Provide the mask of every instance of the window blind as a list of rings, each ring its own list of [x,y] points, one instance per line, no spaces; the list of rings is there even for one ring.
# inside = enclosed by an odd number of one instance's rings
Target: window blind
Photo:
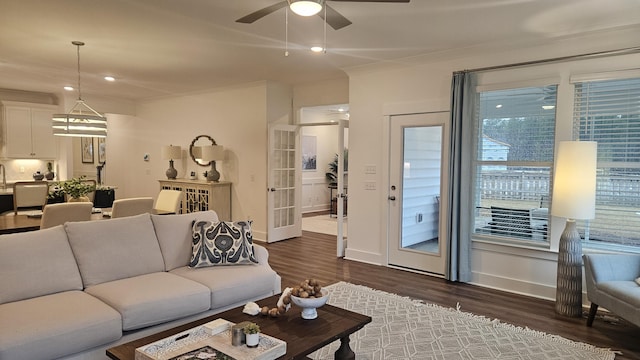
[[[579,228],[588,243],[601,246],[613,245],[640,246],[640,78],[581,82],[575,84],[574,109],[574,139],[594,141],[598,141],[598,154],[596,200],[596,218],[587,222],[578,222]]]
[[[548,201],[550,191],[555,135],[555,113],[557,85],[530,87],[480,92],[476,113],[477,145],[475,183],[476,210],[475,215],[475,233],[503,237],[508,239],[547,241]]]

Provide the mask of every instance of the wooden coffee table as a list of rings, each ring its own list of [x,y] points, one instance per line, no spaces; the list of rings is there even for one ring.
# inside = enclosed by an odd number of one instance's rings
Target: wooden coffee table
[[[253,316],[242,313],[242,306],[196,321],[108,349],[106,353],[111,359],[120,360],[135,360],[135,348],[148,344],[219,318],[236,323],[244,321],[251,321],[256,323],[261,327],[261,332],[287,342],[287,353],[278,359],[305,359],[307,355],[339,339],[342,341],[340,347],[335,354],[335,359],[354,359],[355,355],[349,345],[349,336],[372,321],[371,317],[329,305],[325,305],[317,310],[318,318],[311,320],[305,320],[301,318],[301,309],[293,304],[287,313],[277,318],[272,318],[259,315]],[[278,295],[256,302],[261,306],[275,307],[280,295]]]

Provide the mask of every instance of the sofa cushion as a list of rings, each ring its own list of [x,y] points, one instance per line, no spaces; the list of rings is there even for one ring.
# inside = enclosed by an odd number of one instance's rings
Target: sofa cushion
[[[152,220],[165,264],[165,270],[169,271],[179,267],[188,265],[192,252],[192,221],[198,218],[204,218],[218,222],[218,217],[215,211],[210,210],[205,212],[196,212],[178,215],[151,215]]]
[[[37,231],[5,235],[0,236],[0,304],[70,290],[82,290],[82,283],[76,262],[68,242],[66,233],[61,225],[60,226]]]
[[[194,220],[192,229],[193,239],[192,245],[193,251],[189,265],[194,268],[218,265],[253,264],[257,264],[253,249],[251,226],[250,221],[230,222],[217,222],[206,219],[204,220]]]
[[[164,262],[149,213],[142,215],[97,221],[65,223],[65,227],[71,247],[76,258],[85,287],[116,280],[160,271],[164,271]]]
[[[146,327],[206,311],[210,308],[210,293],[208,288],[196,282],[165,272],[157,272],[100,284],[88,287],[85,291],[103,301],[118,311],[122,318],[122,329],[126,331]]]
[[[638,310],[640,307],[640,287],[635,282],[631,281],[607,281],[603,282],[597,284],[598,289],[604,292],[621,301],[631,305]],[[615,309],[608,309],[610,310],[615,312]]]
[[[268,266],[257,265],[255,266],[218,266],[202,268],[197,268],[183,267],[172,270],[171,273],[193,280],[206,286],[211,290],[211,309],[215,309],[242,302],[259,299],[277,293],[274,289],[274,285],[279,278],[277,274]]]
[[[11,303],[0,305],[0,341],[0,359],[27,359],[32,360],[56,358],[88,349],[117,340],[122,336],[120,315],[112,308],[95,298],[81,291],[69,291]],[[47,278],[53,281],[53,276]]]

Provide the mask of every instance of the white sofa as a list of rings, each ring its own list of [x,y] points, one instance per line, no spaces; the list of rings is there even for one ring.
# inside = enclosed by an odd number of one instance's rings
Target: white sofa
[[[240,305],[276,294],[281,292],[280,276],[267,264],[268,254],[265,248],[254,244],[254,251],[259,264],[216,266],[193,269],[187,266],[191,256],[191,225],[193,220],[218,220],[214,211],[179,215],[143,215],[107,220],[76,222],[38,231],[0,236],[0,360],[39,359],[103,359],[107,348]]]

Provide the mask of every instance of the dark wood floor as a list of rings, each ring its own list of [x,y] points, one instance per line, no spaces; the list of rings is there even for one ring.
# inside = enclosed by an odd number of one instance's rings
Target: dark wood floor
[[[326,285],[340,281],[344,281],[426,301],[448,307],[455,307],[458,302],[462,311],[499,319],[504,322],[564,337],[573,340],[621,352],[615,359],[640,359],[640,328],[611,316],[597,318],[592,328],[585,327],[585,319],[563,317],[555,314],[553,302],[485,288],[468,284],[456,283],[425,275],[342,259],[336,257],[336,240],[334,236],[304,231],[302,237],[265,245],[270,253],[269,264],[282,276],[282,287],[295,285],[306,278],[314,277]]]

